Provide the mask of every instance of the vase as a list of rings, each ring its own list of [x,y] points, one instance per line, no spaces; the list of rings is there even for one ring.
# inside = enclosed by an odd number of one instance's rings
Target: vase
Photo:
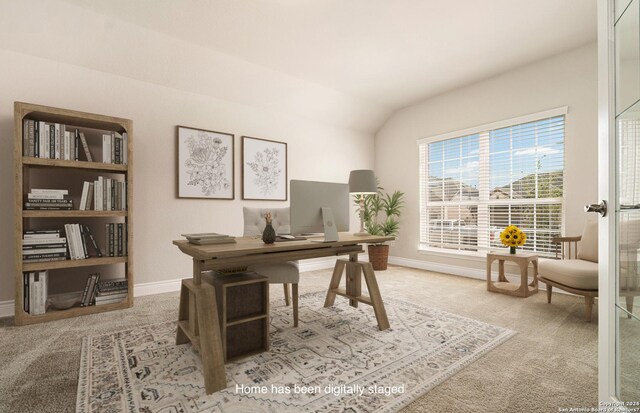
[[[385,244],[368,244],[368,250],[369,260],[372,266],[375,271],[381,271],[387,269],[389,250],[389,245]]]
[[[276,234],[274,229],[271,223],[267,223],[263,232],[262,239],[265,244],[272,244],[274,243],[276,238]]]
[[[516,254],[516,248],[518,247],[510,246],[509,249],[509,253],[512,254]]]

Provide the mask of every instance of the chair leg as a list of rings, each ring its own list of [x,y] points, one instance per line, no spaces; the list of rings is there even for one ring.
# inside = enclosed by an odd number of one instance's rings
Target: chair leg
[[[286,306],[289,306],[290,304],[289,283],[284,283],[283,285],[284,289],[284,293],[285,301]]]
[[[547,302],[550,303],[551,303],[552,291],[552,286],[553,285],[547,284],[546,288],[547,296]]]
[[[627,317],[630,319],[633,312],[633,310],[634,296],[629,295],[625,297],[626,303],[626,308],[629,314],[627,314]]]
[[[294,327],[298,327],[298,283],[293,283],[292,286],[292,293],[293,309]]]
[[[591,322],[592,318],[592,312],[594,301],[594,297],[592,296],[585,296],[585,318],[587,322]]]

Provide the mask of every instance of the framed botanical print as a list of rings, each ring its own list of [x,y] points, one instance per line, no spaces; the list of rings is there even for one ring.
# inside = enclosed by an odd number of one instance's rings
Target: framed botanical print
[[[287,182],[287,143],[243,136],[242,141],[242,199],[249,200],[287,200],[288,193]]]
[[[230,134],[181,126],[177,126],[178,156],[178,198],[234,199],[234,135]]]

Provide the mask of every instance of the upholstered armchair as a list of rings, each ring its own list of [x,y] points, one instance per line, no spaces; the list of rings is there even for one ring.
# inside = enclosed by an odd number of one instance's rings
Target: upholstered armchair
[[[581,236],[557,237],[552,240],[556,246],[556,257],[561,259],[540,259],[538,266],[538,280],[546,284],[547,288],[547,301],[551,304],[552,288],[556,287],[568,292],[585,297],[585,318],[589,323],[592,318],[593,303],[598,294],[598,222],[588,222],[585,226]]]
[[[585,299],[585,319],[590,322],[592,317],[592,309],[594,300],[598,295],[598,223],[594,221],[586,224],[582,235],[571,237],[557,237],[553,241],[556,245],[556,257],[561,260],[540,260],[538,271],[538,280],[547,284],[547,302],[551,302],[552,287],[556,287],[574,294],[583,295]],[[638,271],[637,252],[640,246],[640,222],[636,221],[621,222],[619,239],[620,269],[618,291],[620,297],[624,297],[629,319],[633,311],[634,296],[640,295],[640,283],[638,279]]]
[[[249,265],[248,270],[253,271],[261,275],[268,277],[270,283],[283,284],[284,288],[285,304],[290,306],[289,287],[290,283],[292,286],[292,292],[294,327],[298,327],[298,295],[299,269],[297,261],[289,261],[287,262],[264,264]],[[255,208],[243,207],[244,223],[244,236],[258,236],[262,234],[266,225],[264,216],[267,212],[271,212],[272,222],[272,226],[277,234],[290,234],[290,215],[289,208]]]

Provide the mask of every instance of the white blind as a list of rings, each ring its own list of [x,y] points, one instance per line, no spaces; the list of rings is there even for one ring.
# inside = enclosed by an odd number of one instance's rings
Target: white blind
[[[421,247],[452,250],[484,251],[501,246],[498,234],[509,224],[518,225],[527,235],[528,240],[523,249],[537,252],[541,255],[552,256],[555,251],[550,239],[561,234],[563,210],[564,127],[564,114],[462,136],[420,143],[420,209]]]

